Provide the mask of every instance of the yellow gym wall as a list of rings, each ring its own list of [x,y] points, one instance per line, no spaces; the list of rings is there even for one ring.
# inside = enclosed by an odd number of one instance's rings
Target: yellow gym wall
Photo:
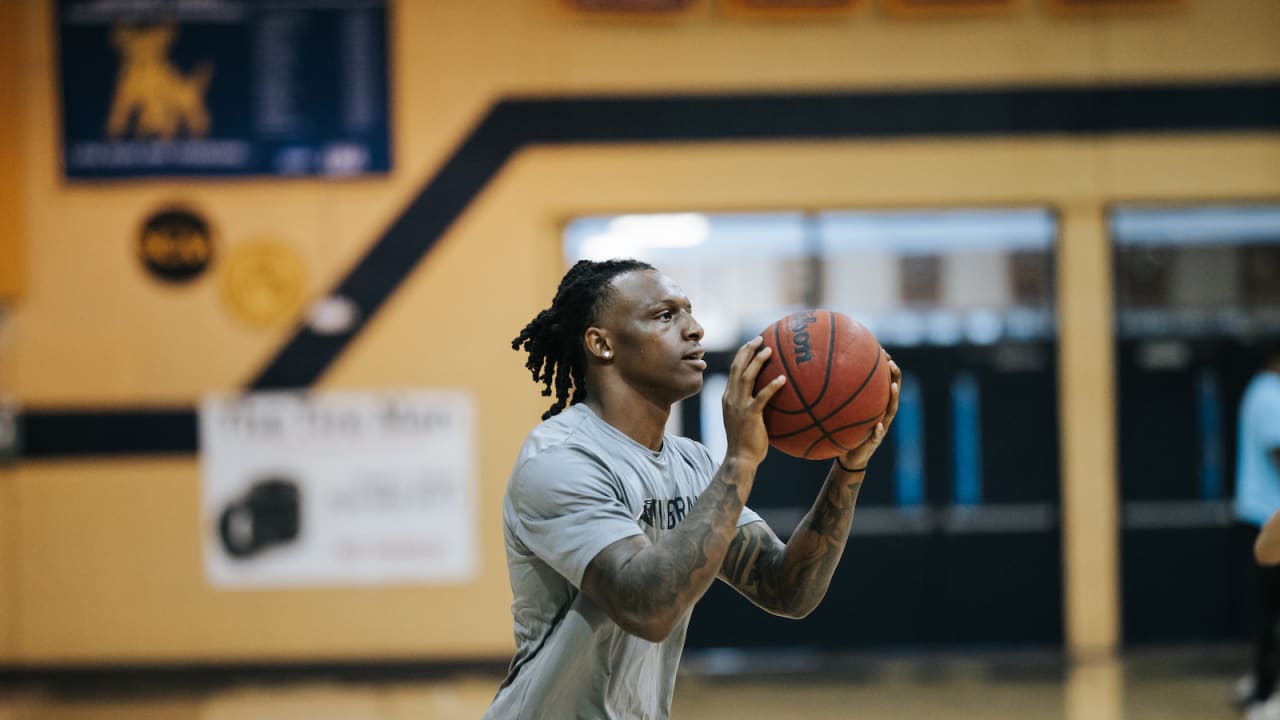
[[[0,357],[4,356],[11,337],[6,331],[4,313],[20,293],[24,276],[23,235],[25,177],[22,169],[23,137],[21,123],[23,111],[19,99],[23,86],[23,76],[20,70],[23,48],[6,37],[0,44],[0,97],[7,100],[0,104]],[[16,631],[15,520],[13,499],[14,473],[0,461],[0,662],[7,660],[14,652]],[[0,3],[0,28],[12,28],[21,24],[23,11],[18,3]],[[0,360],[0,401],[14,385]]]
[[[505,657],[512,645],[500,525],[500,496],[515,449],[546,405],[508,341],[549,299],[561,271],[559,225],[579,213],[707,208],[731,210],[1034,203],[1059,207],[1064,223],[1058,261],[1068,644],[1077,653],[1110,650],[1118,634],[1111,312],[1103,207],[1116,199],[1240,199],[1273,197],[1280,186],[1280,144],[1273,134],[1218,136],[671,144],[541,147],[520,152],[483,192],[319,383],[325,388],[461,387],[472,394],[477,412],[479,574],[470,584],[369,589],[218,591],[203,580],[196,458],[29,461],[0,474],[0,663],[25,665],[132,662]],[[547,1],[398,0],[391,11],[393,170],[387,177],[344,181],[256,179],[67,183],[61,179],[51,1],[23,3],[19,22],[0,23],[0,44],[20,49],[20,64],[0,63],[4,86],[19,85],[7,106],[19,109],[20,161],[0,173],[17,173],[27,260],[22,294],[0,336],[0,380],[29,407],[193,406],[205,392],[236,389],[248,381],[290,336],[292,328],[248,329],[224,310],[213,271],[187,288],[162,287],[142,270],[132,251],[139,222],[159,203],[190,202],[211,220],[221,255],[257,237],[277,237],[304,254],[313,294],[322,293],[356,261],[496,100],[508,96],[1097,83],[1265,77],[1280,74],[1280,4],[1270,0],[1189,1],[1168,12],[1096,18],[1053,18],[1035,1],[1005,16],[941,21],[889,19],[871,8],[850,18],[818,21],[755,21],[725,18],[709,2],[673,21],[584,20]]]
[[[22,253],[23,218],[22,205],[25,186],[21,165],[22,142],[21,105],[13,100],[22,94],[24,77],[20,70],[22,50],[18,44],[6,43],[0,49],[0,97],[8,100],[0,109],[0,205],[0,306],[14,299],[21,290],[23,260]],[[5,3],[0,9],[0,27],[11,28],[20,23],[22,12],[18,3]]]

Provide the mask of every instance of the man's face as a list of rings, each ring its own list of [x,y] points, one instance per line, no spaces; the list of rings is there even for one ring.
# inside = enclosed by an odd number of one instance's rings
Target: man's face
[[[612,361],[626,382],[648,397],[660,402],[672,403],[700,392],[706,365],[700,343],[704,330],[692,317],[690,300],[671,279],[655,271],[642,270],[623,273],[610,282],[616,294],[600,319],[600,325],[610,331]]]

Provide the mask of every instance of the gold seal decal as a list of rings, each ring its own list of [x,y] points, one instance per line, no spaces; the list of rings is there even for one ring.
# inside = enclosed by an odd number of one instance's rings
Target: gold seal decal
[[[299,252],[286,243],[270,239],[258,239],[243,243],[231,250],[221,272],[222,296],[234,316],[246,324],[258,327],[278,326],[297,316],[302,308],[307,292],[307,276],[305,264]]]

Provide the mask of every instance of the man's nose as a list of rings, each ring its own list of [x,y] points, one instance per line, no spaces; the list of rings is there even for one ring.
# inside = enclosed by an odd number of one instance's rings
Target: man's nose
[[[686,337],[696,340],[700,340],[704,336],[704,331],[701,325],[690,315],[688,324],[686,328]]]

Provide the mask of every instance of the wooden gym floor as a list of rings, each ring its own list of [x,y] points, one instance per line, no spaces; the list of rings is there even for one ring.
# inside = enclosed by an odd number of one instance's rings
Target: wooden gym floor
[[[968,720],[1207,720],[1238,717],[1229,704],[1230,687],[1248,663],[1244,646],[1134,651],[1117,661],[1101,661],[1069,667],[1055,654],[1029,653],[816,657],[798,654],[746,655],[730,652],[692,654],[684,661],[672,717],[705,720],[772,718],[895,720],[913,718]],[[455,720],[480,717],[500,679],[500,667],[485,669],[361,670],[356,676],[339,671],[244,672],[203,677],[198,672],[183,674],[61,675],[0,674],[0,720]]]

